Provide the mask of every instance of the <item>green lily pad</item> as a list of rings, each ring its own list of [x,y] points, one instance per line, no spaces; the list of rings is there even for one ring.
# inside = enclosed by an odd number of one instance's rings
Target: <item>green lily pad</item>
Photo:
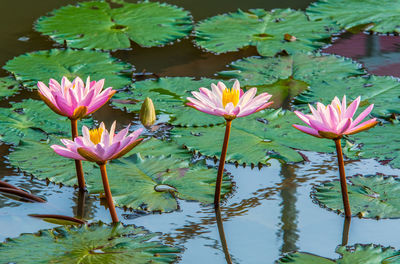
[[[385,177],[381,175],[374,175],[372,176],[360,176],[348,177],[348,191],[351,210],[353,215],[357,215],[363,218],[375,218],[379,219],[384,218],[400,218],[400,198],[398,194],[400,190],[400,180],[392,177]],[[322,206],[339,213],[344,213],[340,184],[340,180],[334,180],[315,187],[312,195],[313,199],[319,203]]]
[[[400,252],[390,247],[383,247],[379,245],[369,244],[365,245],[357,244],[351,247],[341,246],[336,249],[336,253],[340,254],[341,258],[335,260],[322,257],[308,253],[299,252],[291,253],[287,255],[280,259],[277,263],[280,264],[288,263],[299,264],[367,264],[391,264],[399,263],[400,258],[396,258],[400,255]]]
[[[181,126],[205,126],[209,125],[222,124],[225,120],[221,117],[215,116],[203,113],[185,105],[187,96],[192,96],[191,91],[197,91],[201,87],[211,88],[211,83],[217,83],[219,80],[207,79],[195,80],[190,77],[171,77],[169,78],[160,78],[156,80],[148,80],[136,82],[132,91],[125,92],[123,91],[118,92],[113,99],[111,103],[120,108],[130,111],[139,111],[142,103],[146,97],[150,97],[153,101],[156,111],[160,113],[170,114],[171,118],[170,124]],[[225,83],[228,85],[231,83]]]
[[[192,155],[187,151],[183,152],[175,143],[159,142],[152,140],[137,150],[141,151],[146,158],[142,158],[139,154],[132,154],[128,157],[110,162],[107,166],[109,181],[115,204],[119,206],[142,210],[167,212],[178,209],[178,203],[176,198],[199,201],[203,203],[212,203],[214,195],[215,183],[217,171],[207,167],[204,160],[191,165]],[[77,185],[73,160],[58,156],[49,146],[53,144],[61,144],[57,138],[51,137],[49,142],[23,141],[9,156],[10,164],[35,177],[43,180],[47,180],[69,186]],[[95,163],[85,162],[83,164],[88,192],[96,194],[104,192],[99,169]],[[225,176],[223,184],[222,193],[228,193],[232,187],[229,177]],[[160,146],[164,151],[159,150],[156,146]]]
[[[373,158],[378,160],[384,163],[396,168],[400,168],[400,138],[399,133],[400,126],[393,124],[387,124],[383,125],[379,125],[367,131],[353,135],[350,138],[353,143],[349,148],[346,148],[346,156],[353,159],[368,158]]]
[[[3,68],[14,74],[18,81],[22,81],[25,86],[35,89],[38,81],[48,82],[50,78],[60,81],[63,76],[67,77],[71,80],[76,77],[80,77],[85,80],[89,75],[93,81],[105,78],[105,88],[110,86],[116,89],[122,88],[130,84],[131,80],[128,72],[132,70],[132,66],[126,63],[120,62],[106,53],[83,50],[76,50],[68,49],[64,50],[58,49],[47,50],[28,53],[19,56],[7,62]]]
[[[108,50],[125,49],[130,47],[130,40],[144,47],[151,47],[164,45],[183,37],[187,36],[192,30],[192,21],[190,13],[176,6],[163,3],[151,2],[147,1],[136,3],[128,3],[122,2],[122,6],[117,8],[110,8],[108,3],[100,1],[91,1],[65,6],[50,13],[50,16],[44,16],[38,19],[35,25],[35,29],[44,34],[49,36],[57,42],[61,44],[65,41],[68,47],[77,48],[88,48]]]
[[[374,104],[374,108],[372,114],[379,117],[388,117],[392,114],[400,114],[400,99],[398,95],[400,94],[400,83],[398,79],[388,76],[375,76],[371,75],[366,77],[358,77],[333,80],[326,80],[319,82],[314,82],[310,89],[304,92],[296,97],[296,102],[299,108],[304,108],[306,104],[314,104],[317,102],[321,102],[328,105],[334,97],[337,96],[341,99],[345,94],[348,100],[353,100],[360,96],[362,100],[359,107],[363,108],[371,104]]]
[[[0,99],[3,99],[18,93],[19,89],[19,83],[12,78],[10,77],[1,77],[0,80]]]
[[[99,223],[88,225],[84,225],[77,227],[58,227],[53,229],[41,230],[36,234],[25,233],[16,238],[10,239],[0,245],[0,263],[58,263],[67,264],[79,263],[83,264],[96,263],[122,264],[135,262],[139,264],[152,263],[171,263],[176,261],[181,250],[180,248],[167,246],[155,241],[148,241],[154,238],[157,234],[151,233],[143,229],[132,226],[124,226],[120,223],[110,226]]]
[[[300,132],[293,128],[292,124],[298,122],[298,118],[291,112],[279,110],[272,110],[264,111],[242,118],[238,118],[232,121],[232,126],[226,161],[255,165],[259,164],[267,164],[269,159],[274,158],[285,161],[294,162],[303,161],[303,158],[296,149],[323,152],[333,152],[334,149],[331,141],[315,138]],[[197,151],[206,156],[211,157],[219,158],[221,151],[225,128],[224,126],[216,126],[208,128],[174,128],[171,132],[174,140],[192,150]]]
[[[311,21],[304,12],[290,9],[276,9],[271,11],[267,11],[262,9],[252,9],[246,12],[239,10],[235,12],[215,16],[199,22],[196,28],[196,44],[210,52],[220,53],[239,50],[241,48],[249,46],[256,46],[259,54],[263,56],[273,56],[277,53],[284,51],[290,54],[298,52],[300,50],[309,51],[313,51],[320,48],[329,43],[331,34],[338,32],[339,27],[329,19],[325,20]]]
[[[350,29],[362,25],[369,25],[367,29],[374,32],[383,33],[400,32],[400,20],[397,12],[400,8],[400,2],[388,0],[379,1],[379,4],[374,0],[320,0],[310,5],[307,10],[307,14],[313,19],[331,19],[337,21],[338,24],[346,29]]]
[[[18,103],[13,103],[11,108],[0,108],[0,121],[2,124],[0,127],[0,140],[9,144],[17,145],[22,140],[30,139],[31,140],[42,140],[47,138],[47,134],[55,134],[70,137],[71,125],[69,120],[65,117],[58,115],[48,108],[48,106],[43,102],[36,100],[28,99]],[[90,119],[86,119],[79,123],[79,125],[85,124],[85,125],[89,126],[93,123]]]

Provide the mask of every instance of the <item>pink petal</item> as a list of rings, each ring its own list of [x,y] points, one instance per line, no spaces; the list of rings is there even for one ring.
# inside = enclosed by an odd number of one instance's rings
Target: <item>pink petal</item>
[[[318,133],[318,131],[312,128],[307,127],[299,125],[293,124],[292,126],[297,129],[303,132],[316,137],[321,138],[321,137]]]
[[[346,110],[344,117],[345,118],[351,118],[353,117],[355,113],[358,108],[360,101],[360,97],[359,97],[355,100],[354,100]]]
[[[355,126],[362,121],[365,117],[369,115],[369,114],[372,110],[374,106],[374,104],[372,104],[366,108],[353,122],[353,127]]]
[[[77,153],[73,152],[70,150],[64,147],[57,145],[52,145],[51,147],[58,155],[69,158],[77,160],[85,160],[84,158]]]
[[[305,123],[310,126],[309,118],[305,115],[302,113],[298,111],[294,111],[294,112],[297,116],[298,117]]]

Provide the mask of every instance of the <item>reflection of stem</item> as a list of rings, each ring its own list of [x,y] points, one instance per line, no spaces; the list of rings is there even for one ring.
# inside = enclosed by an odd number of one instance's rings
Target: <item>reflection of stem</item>
[[[215,208],[216,219],[219,233],[220,238],[223,249],[225,256],[226,260],[228,264],[232,264],[231,258],[229,253],[226,240],[224,231],[223,222],[221,216],[220,208]]]
[[[347,218],[351,218],[351,212],[347,188],[346,178],[345,174],[343,156],[341,144],[341,140],[339,139],[334,139],[335,143],[337,152],[338,159],[338,163],[340,175],[341,190],[343,203],[345,212],[345,217]]]
[[[86,192],[81,190],[79,190],[78,193],[78,199],[77,212],[76,214],[78,218],[82,219],[84,218],[85,204]]]
[[[344,221],[343,229],[342,240],[342,246],[346,246],[348,242],[349,232],[351,220],[351,218],[347,218],[347,216]]]
[[[107,176],[106,165],[105,163],[103,164],[98,164],[100,167],[103,185],[104,190],[109,209],[113,223],[115,223],[119,222],[119,221],[115,208],[112,197],[111,191],[109,185],[108,179]]]
[[[215,208],[219,208],[220,201],[220,197],[222,182],[224,167],[227,151],[231,127],[231,124],[232,120],[226,120],[226,127],[223,145],[221,153],[221,155],[218,170],[214,200],[214,204]]]
[[[83,163],[79,160],[75,160],[75,164],[78,182],[78,185],[80,190],[85,190],[85,182],[82,164]],[[71,123],[72,139],[73,141],[78,135],[77,120],[75,119],[71,119]]]

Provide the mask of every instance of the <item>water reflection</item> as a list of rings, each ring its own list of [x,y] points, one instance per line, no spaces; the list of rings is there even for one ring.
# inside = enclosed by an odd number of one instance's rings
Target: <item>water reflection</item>
[[[215,209],[215,213],[220,239],[225,256],[225,258],[228,264],[232,264],[231,256],[230,256],[227,244],[224,230],[223,223],[221,216],[221,212],[219,207]]]

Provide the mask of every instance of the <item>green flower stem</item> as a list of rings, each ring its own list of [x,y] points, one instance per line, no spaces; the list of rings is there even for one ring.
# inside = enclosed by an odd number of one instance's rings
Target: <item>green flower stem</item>
[[[346,218],[351,218],[351,212],[348,194],[347,187],[345,172],[344,168],[343,151],[342,153],[341,140],[339,139],[334,139],[336,147],[338,159],[338,163],[340,176],[341,190],[344,208]]]
[[[75,160],[75,164],[78,182],[79,189],[85,191],[86,189],[84,175],[83,171],[82,162],[79,160]],[[77,120],[75,119],[71,119],[71,123],[72,139],[73,141],[77,136],[78,138],[78,133]]]
[[[103,164],[98,164],[100,167],[102,180],[106,198],[113,223],[115,223],[119,222],[119,220],[116,211],[113,201],[111,191],[109,185],[106,168],[106,164],[105,163]]]
[[[218,170],[214,200],[214,204],[215,208],[219,208],[220,202],[220,197],[222,181],[223,177],[224,167],[227,151],[230,133],[232,120],[226,120],[226,127],[223,145],[222,148],[220,159]]]
[[[225,258],[227,262],[227,264],[232,264],[231,256],[230,255],[228,249],[224,231],[223,223],[221,215],[220,208],[215,208],[216,219],[219,233],[222,246],[225,256]]]

